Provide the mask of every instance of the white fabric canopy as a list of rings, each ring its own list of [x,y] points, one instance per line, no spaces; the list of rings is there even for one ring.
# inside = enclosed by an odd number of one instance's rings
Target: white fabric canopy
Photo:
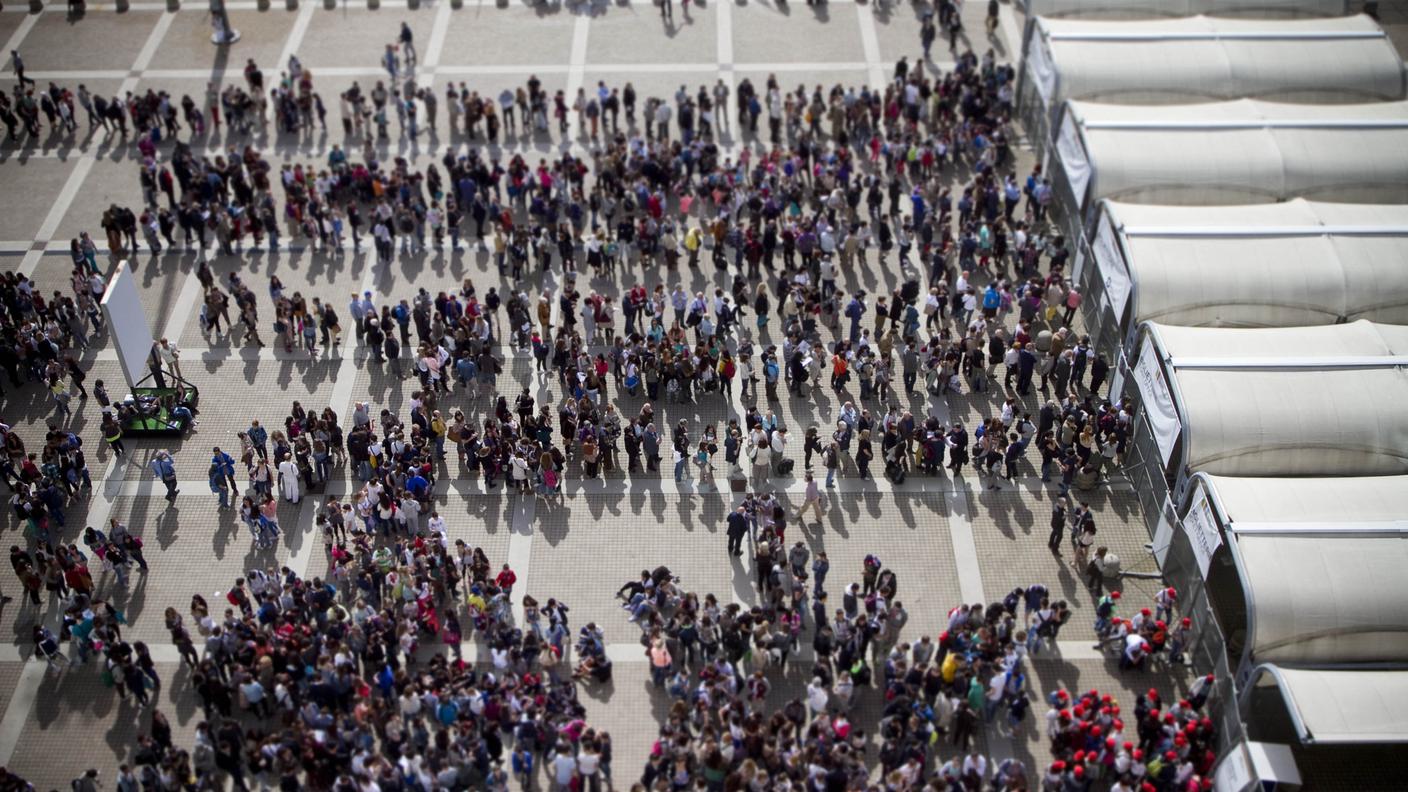
[[[1297,197],[1357,203],[1408,203],[1408,102],[1324,106],[1281,104],[1246,99],[1208,104],[1160,106],[1111,105],[1068,100],[1066,112],[1079,128],[1080,144],[1076,154],[1058,145],[1056,152],[1068,174],[1089,170],[1090,190],[1077,192],[1076,214],[1083,215],[1090,202],[1105,198],[1142,203],[1217,205],[1275,202]]]
[[[1340,358],[1408,356],[1408,327],[1377,324],[1362,320],[1346,324],[1280,328],[1215,328],[1178,326],[1150,323],[1146,326],[1162,358],[1171,359],[1176,369],[1189,360],[1212,360],[1320,358],[1329,361]]]
[[[1256,668],[1253,685],[1263,687],[1274,684],[1281,694],[1302,743],[1365,743],[1408,742],[1408,708],[1402,705],[1408,698],[1408,670],[1342,670],[1285,668],[1270,664]]]
[[[1145,323],[1142,331],[1163,367],[1171,371],[1171,388],[1183,429],[1183,455],[1172,463],[1177,470],[1231,476],[1368,476],[1408,474],[1408,393],[1408,376],[1401,350],[1408,348],[1408,328],[1358,322],[1348,325],[1301,328],[1249,329],[1189,328]],[[1150,346],[1146,345],[1137,365],[1143,365]]]
[[[1198,476],[1196,484],[1210,490],[1221,523],[1236,529],[1239,524],[1283,524],[1342,525],[1348,527],[1358,524],[1385,523],[1408,519],[1408,476],[1275,478],[1213,476]]]
[[[1408,563],[1408,542],[1398,537],[1328,536],[1242,536],[1236,542],[1248,597],[1249,627],[1246,644],[1253,663],[1325,664],[1403,661],[1408,655],[1408,576],[1402,573]]]
[[[1118,241],[1093,248],[1098,269],[1105,283],[1135,284],[1135,311],[1119,335],[1147,320],[1180,325],[1272,327],[1323,324],[1359,319],[1408,325],[1408,205],[1328,204],[1297,199],[1283,203],[1225,207],[1177,207],[1105,202],[1100,229],[1113,228]]]
[[[1347,13],[1348,5],[1347,0],[1023,0],[1029,16],[1117,16],[1131,18],[1168,16],[1172,17],[1203,13],[1225,16],[1237,15],[1254,16],[1338,16]]]
[[[1405,96],[1403,61],[1384,32],[1370,17],[1362,15],[1341,18],[1265,21],[1201,16],[1147,21],[1097,21],[1036,18],[1036,34],[1030,37],[1026,53],[1027,67],[1048,108],[1070,99],[1130,104],[1171,104],[1233,99],[1245,97],[1320,104],[1402,100]]]

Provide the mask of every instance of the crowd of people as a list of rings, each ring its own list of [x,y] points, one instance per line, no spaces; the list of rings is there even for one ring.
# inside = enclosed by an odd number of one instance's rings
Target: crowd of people
[[[989,760],[972,741],[980,724],[1015,732],[1028,717],[1033,700],[1027,657],[1053,650],[1072,610],[1040,583],[1015,589],[1000,601],[953,607],[938,634],[901,640],[910,615],[898,598],[899,577],[875,555],[869,555],[833,605],[825,585],[832,568],[824,552],[813,558],[805,542],[786,543],[787,512],[771,494],[749,494],[727,520],[731,553],[745,536],[753,547],[759,605],[722,604],[711,592],[701,598],[666,566],[646,570],[616,591],[630,622],[637,624],[654,685],[674,700],[640,778],[643,788],[868,789],[871,762],[879,761],[881,782],[889,789],[1114,790],[1192,790],[1209,788],[1217,747],[1215,728],[1203,709],[1212,690],[1212,676],[1195,680],[1186,698],[1167,706],[1155,688],[1137,697],[1129,729],[1116,698],[1096,690],[1073,694],[1061,687],[1047,695],[1046,728],[1052,760],[1045,768],[1028,768],[1018,759]],[[1144,628],[1174,617],[1177,593],[1167,588],[1155,596],[1156,615],[1145,609],[1134,620],[1139,643],[1155,639]],[[1129,663],[1123,636],[1111,637],[1108,597],[1099,603],[1095,633],[1119,646],[1124,670],[1143,669],[1147,658]],[[873,737],[851,722],[860,696],[880,696],[881,714]],[[806,689],[788,700],[773,685],[786,684],[789,659],[805,668]]]
[[[1209,773],[1216,734],[1201,713],[1209,683],[1170,708],[1153,691],[1136,701],[1137,738],[1128,738],[1110,695],[1054,693],[1047,719],[1053,762],[1044,773],[1012,759],[994,763],[970,746],[981,721],[1019,726],[1031,706],[1024,658],[1052,646],[1072,610],[1034,584],[995,604],[955,607],[939,634],[906,641],[896,573],[871,554],[833,603],[824,585],[830,561],[785,535],[841,476],[960,474],[970,464],[991,486],[1030,473],[1068,490],[1092,488],[1122,460],[1130,429],[1128,409],[1101,397],[1110,363],[1071,327],[1082,298],[1066,272],[1070,251],[1046,223],[1051,188],[1039,165],[1021,181],[1013,170],[1013,68],[967,51],[943,74],[926,60],[938,28],[924,20],[924,60],[900,60],[887,87],[783,87],[777,76],[641,98],[631,83],[549,94],[537,78],[494,96],[451,82],[440,95],[416,85],[414,37],[405,25],[382,59],[388,79],[337,97],[344,137],[321,162],[281,163],[242,138],[272,121],[281,134],[326,129],[326,110],[311,73],[294,56],[273,85],[252,60],[236,82],[196,100],[156,91],[105,100],[85,88],[19,86],[0,112],[12,135],[76,129],[76,106],[107,132],[136,138],[141,207],[110,206],[101,219],[109,252],[197,250],[203,333],[310,355],[354,344],[395,375],[419,379],[404,416],[358,400],[346,415],[297,403],[270,429],[254,418],[233,447],[212,449],[209,487],[265,550],[279,541],[278,502],[314,497],[329,573],[306,580],[289,569],[253,568],[213,605],[195,594],[188,617],[168,608],[165,620],[206,716],[191,750],[175,745],[159,711],[119,780],[162,789],[224,775],[234,783],[339,789],[528,786],[541,773],[560,790],[611,786],[611,736],[585,724],[575,685],[609,684],[613,666],[597,624],[571,631],[565,604],[524,595],[515,614],[513,570],[449,535],[431,496],[437,477],[474,475],[553,502],[567,479],[652,474],[669,458],[676,478],[712,475],[715,454],[763,482],[800,472],[808,491],[798,514],[762,487],[728,516],[729,553],[750,547],[760,604],[750,608],[691,593],[667,566],[645,571],[618,590],[660,691],[674,700],[638,782],[645,789],[844,789],[866,785],[877,758],[886,788],[1084,789],[1099,778],[1118,790],[1191,790]],[[103,324],[96,306],[106,287],[96,245],[86,233],[72,242],[72,294],[45,297],[25,275],[0,275],[0,362],[14,387],[43,383],[56,410],[40,456],[1,424],[12,506],[39,550],[12,549],[12,564],[32,605],[45,587],[65,605],[59,633],[35,627],[35,651],[47,658],[99,659],[104,682],[144,706],[161,683],[146,645],[122,640],[125,615],[94,592],[90,554],[124,584],[142,546],[119,522],[65,547],[63,509],[91,486],[79,436],[66,430],[71,390],[88,399],[78,358]],[[219,277],[207,255],[240,256],[285,240],[331,257],[368,246],[384,266],[397,256],[471,249],[490,255],[499,283],[394,296],[363,293],[338,306],[269,277],[266,302],[237,270]],[[1094,546],[1090,515],[1064,501],[1053,537],[1070,525],[1076,566],[1097,598],[1096,638],[1135,670],[1166,654],[1177,663],[1189,624],[1172,620],[1176,592],[1126,621],[1113,615],[1120,593],[1102,588],[1118,561]],[[973,428],[906,409],[905,396],[973,394],[1000,406]],[[664,423],[655,405],[736,399],[743,407],[727,424]],[[449,131],[443,158],[421,169],[383,149],[394,117],[402,140]],[[779,412],[828,388],[839,406],[835,425],[790,428]],[[555,135],[585,146],[536,161],[498,144]],[[533,355],[534,383],[501,387],[504,345]],[[870,687],[884,700],[873,739],[849,718]],[[790,663],[809,668],[805,695],[789,701],[772,689]],[[97,381],[105,440],[123,454],[121,423]],[[708,266],[720,272],[711,290],[686,290],[677,275]],[[202,154],[201,139],[223,123],[231,133],[224,154]],[[151,365],[179,376],[178,352],[163,341]],[[887,273],[877,295],[855,285],[862,270]],[[353,478],[348,497],[318,495],[326,481]],[[152,470],[176,492],[170,456]]]

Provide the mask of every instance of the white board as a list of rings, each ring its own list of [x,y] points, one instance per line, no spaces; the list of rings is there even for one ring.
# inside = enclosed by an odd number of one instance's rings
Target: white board
[[[1086,190],[1091,177],[1091,166],[1086,155],[1073,114],[1068,106],[1062,123],[1056,147],[1058,153],[1074,196],[1076,204],[1073,210],[1077,216],[1083,215],[1086,199]]]
[[[101,303],[118,355],[118,359],[129,387],[133,387],[149,373],[148,362],[154,341],[135,282],[135,278],[128,266],[128,261],[121,261],[109,282]]]
[[[1151,340],[1146,335],[1133,371],[1134,379],[1140,393],[1142,407],[1160,451],[1164,465],[1168,465],[1173,449],[1182,429],[1169,387],[1164,377],[1158,358]]]

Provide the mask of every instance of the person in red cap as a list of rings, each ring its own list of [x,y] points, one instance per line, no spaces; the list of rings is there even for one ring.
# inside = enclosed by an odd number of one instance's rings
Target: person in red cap
[[[1191,707],[1195,710],[1201,710],[1214,689],[1214,675],[1209,674],[1194,681],[1190,687],[1187,697]]]
[[[1171,621],[1177,601],[1177,593],[1176,589],[1172,587],[1168,587],[1157,592],[1154,598],[1155,604],[1157,611],[1157,618],[1167,621]]]
[[[1169,638],[1170,642],[1170,652],[1169,656],[1171,662],[1181,664],[1184,659],[1184,650],[1188,644],[1191,634],[1191,626],[1192,622],[1190,618],[1184,617],[1170,632]]]

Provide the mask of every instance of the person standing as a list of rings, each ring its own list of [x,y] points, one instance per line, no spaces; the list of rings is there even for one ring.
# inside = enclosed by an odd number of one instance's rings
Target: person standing
[[[301,498],[300,485],[300,474],[297,466],[293,461],[291,455],[286,453],[278,466],[280,487],[286,500],[297,505]]]
[[[740,506],[727,517],[728,552],[735,556],[742,556],[742,538],[749,533],[749,521],[744,507]]]

